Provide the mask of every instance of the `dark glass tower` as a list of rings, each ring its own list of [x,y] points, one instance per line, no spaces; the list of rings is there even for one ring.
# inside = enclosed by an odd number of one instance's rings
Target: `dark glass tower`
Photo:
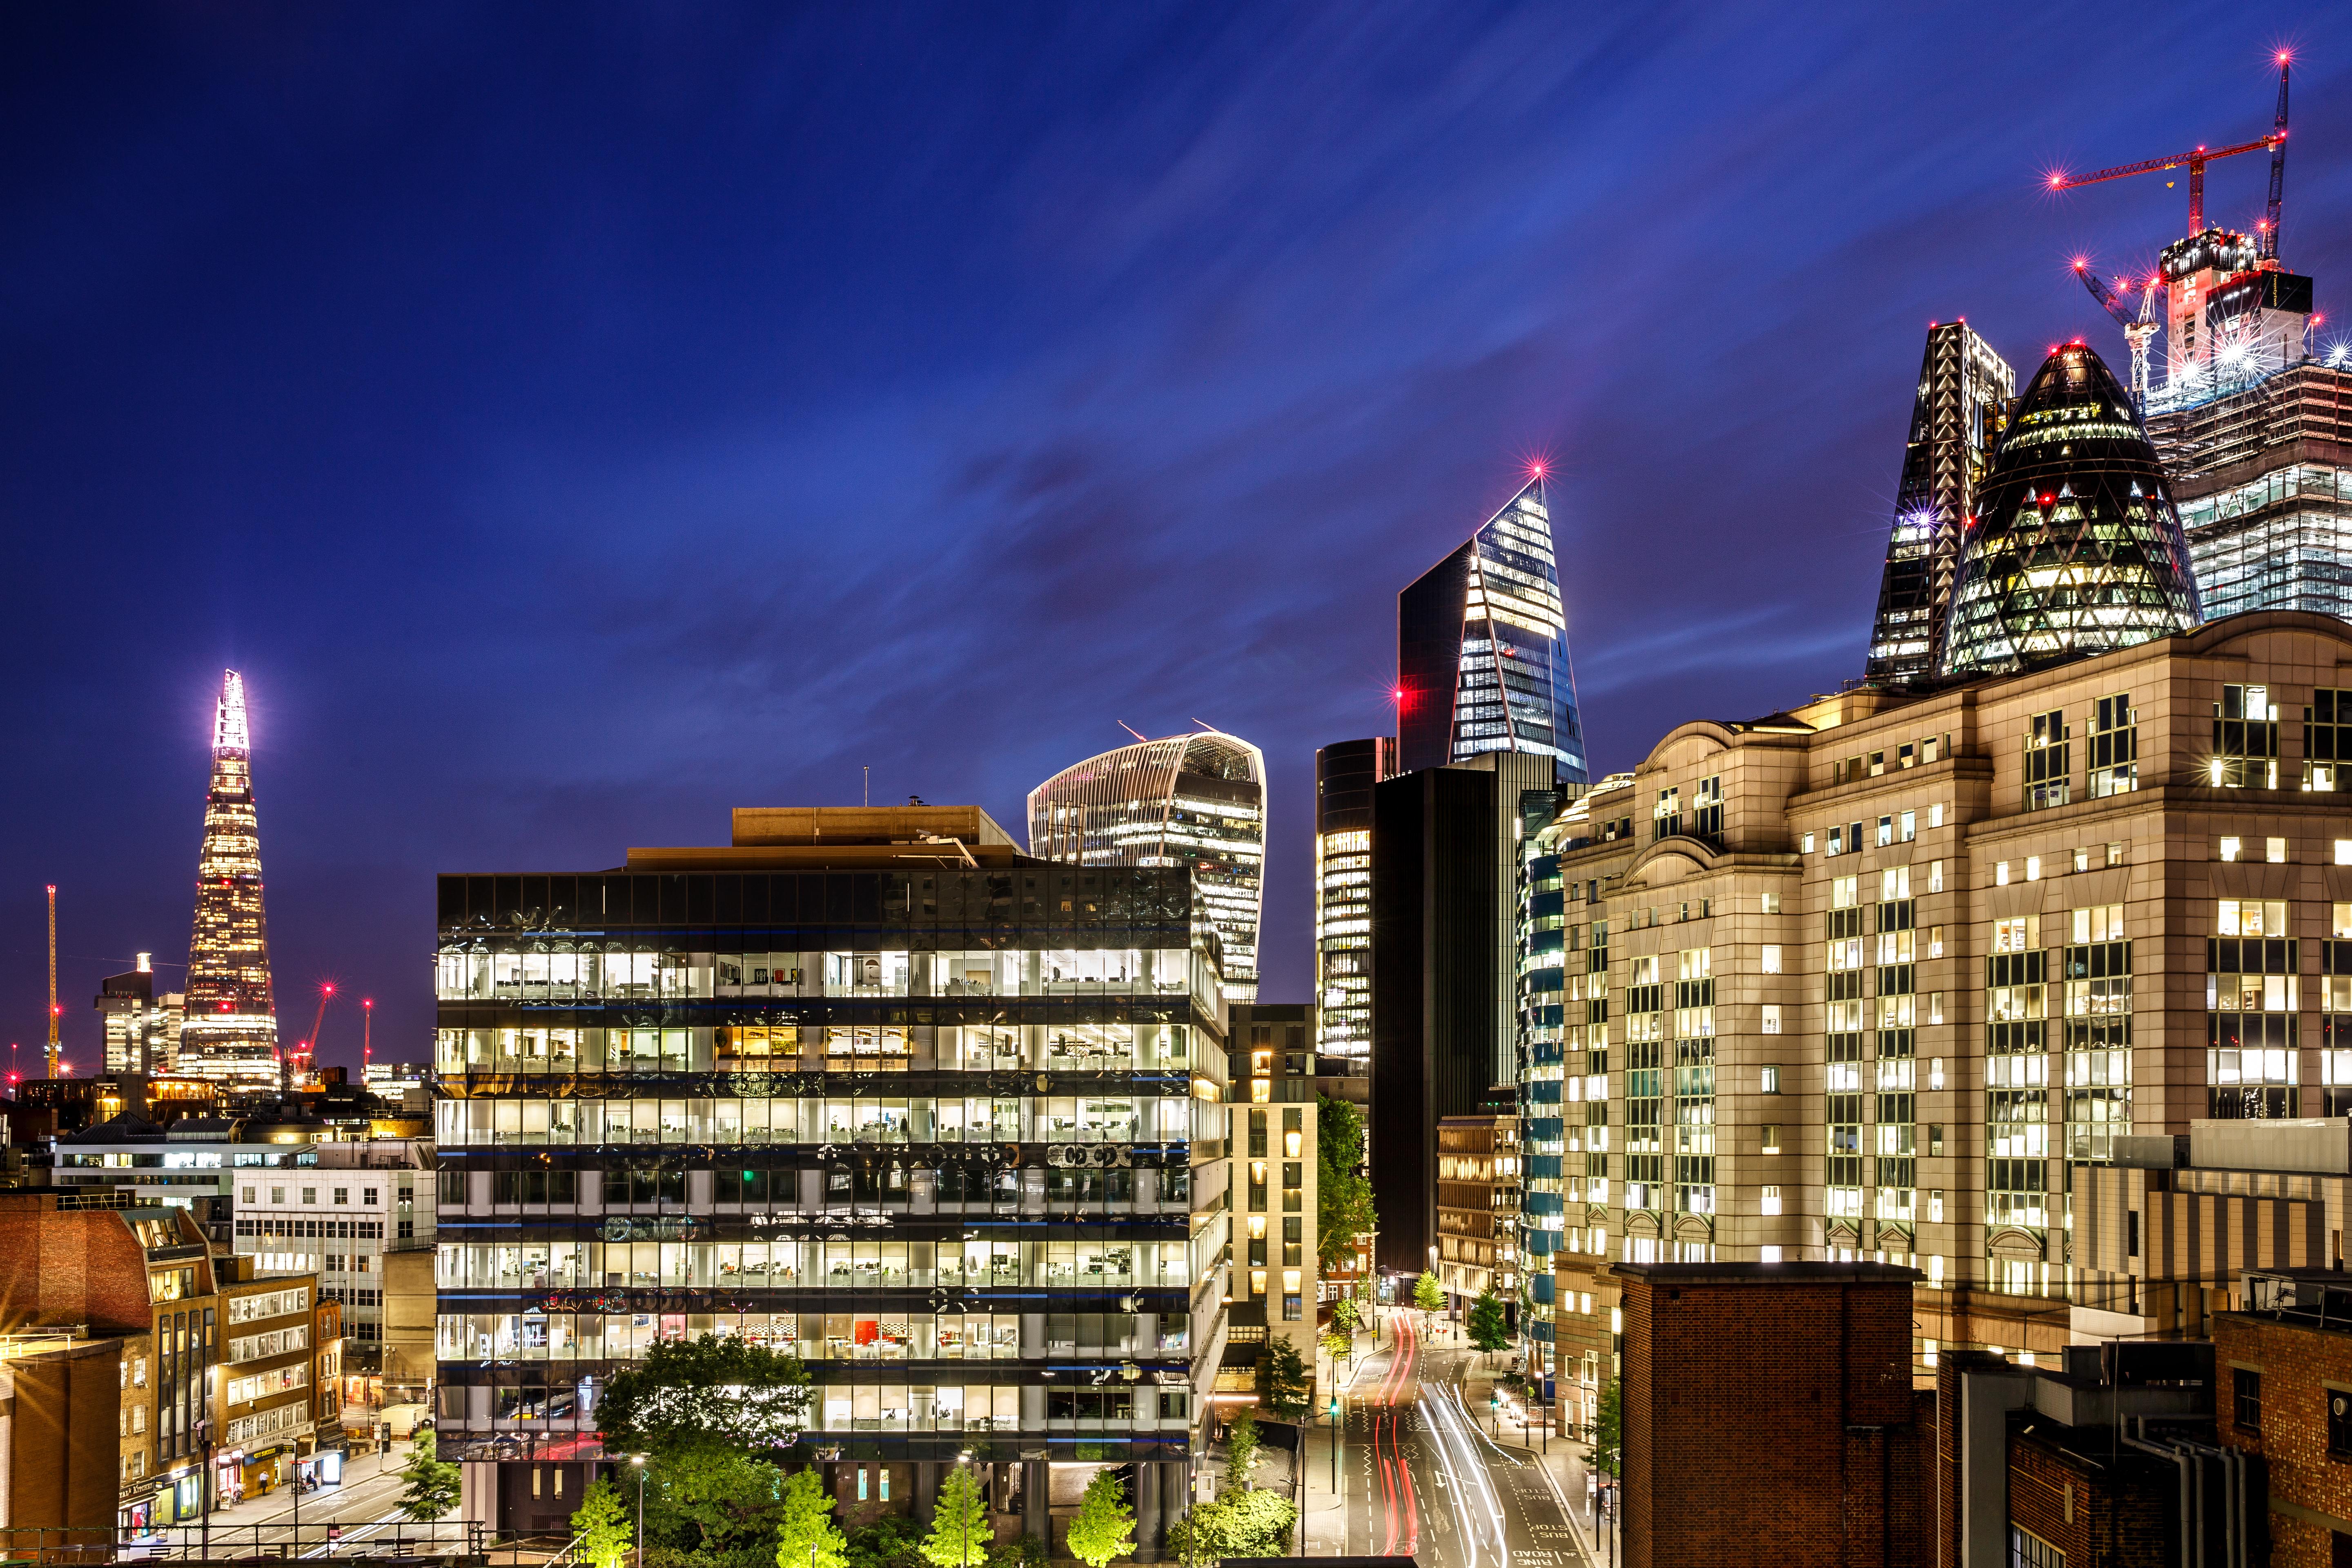
[[[1517,752],[1551,757],[1559,780],[1581,785],[1588,778],[1543,479],[1539,474],[1462,544],[1399,595],[1399,769],[1412,773],[1493,752]]]
[[[1944,675],[2019,670],[2080,654],[2112,650],[2189,629],[2201,618],[2182,530],[2161,466],[2124,387],[2094,352],[2078,342],[2055,350],[2020,398],[1963,540],[1958,571],[1937,668]]]
[[[1977,491],[1986,474],[2014,387],[2014,372],[1965,321],[1932,325],[1923,358],[1865,674],[1873,681],[1896,683],[1929,675],[1949,603],[1966,520],[1975,513]]]
[[[1317,1050],[1323,1055],[1363,1061],[1370,1052],[1371,833],[1375,785],[1395,773],[1396,741],[1392,736],[1338,742],[1317,751],[1317,867],[1316,906],[1318,1026]]]

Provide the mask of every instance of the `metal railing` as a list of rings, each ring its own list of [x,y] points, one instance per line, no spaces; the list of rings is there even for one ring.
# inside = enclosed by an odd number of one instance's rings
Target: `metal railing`
[[[98,1564],[154,1563],[273,1563],[303,1560],[362,1559],[373,1563],[455,1564],[467,1568],[572,1568],[580,1562],[578,1536],[506,1534],[469,1521],[418,1522],[396,1520],[376,1522],[168,1526],[147,1531],[54,1527],[0,1527],[0,1561],[12,1564]]]

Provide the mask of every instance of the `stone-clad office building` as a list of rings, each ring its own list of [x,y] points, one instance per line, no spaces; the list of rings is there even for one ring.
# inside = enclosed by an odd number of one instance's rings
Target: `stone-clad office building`
[[[1029,858],[976,808],[738,810],[730,847],[630,851],[626,869],[573,875],[443,877],[438,896],[439,1426],[444,1457],[467,1461],[467,1517],[528,1529],[569,1514],[600,1455],[593,1405],[605,1378],[658,1338],[740,1332],[803,1356],[814,1381],[807,1449],[847,1486],[928,1511],[942,1470],[967,1450],[1026,1531],[1045,1533],[1053,1463],[1137,1465],[1139,1532],[1148,1546],[1180,1508],[1224,1334],[1224,1018],[1214,931],[1183,868],[1075,868]]]
[[[1919,1334],[1927,1342],[2054,1351],[2073,1323],[2104,1331],[2161,1331],[2184,1325],[2177,1291],[2126,1245],[2113,1270],[2090,1269],[2071,1195],[2114,1156],[2117,1134],[2182,1133],[2196,1118],[2343,1114],[2352,1108],[2352,1036],[2335,1041],[2335,1017],[2351,1012],[2352,801],[2337,759],[2352,747],[2352,626],[2305,612],[2262,612],[2035,672],[1983,678],[1926,694],[1864,688],[1747,722],[1695,721],[1668,732],[1639,767],[1576,802],[1530,851],[1559,854],[1561,942],[1561,1252],[1614,1258],[1712,1261],[1876,1258],[1921,1268]]]

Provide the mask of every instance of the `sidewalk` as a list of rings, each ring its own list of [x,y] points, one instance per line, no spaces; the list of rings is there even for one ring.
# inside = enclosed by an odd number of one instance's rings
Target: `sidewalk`
[[[407,1460],[404,1451],[395,1450],[355,1457],[345,1462],[341,1484],[295,1497],[290,1488],[280,1488],[268,1494],[217,1507],[211,1514],[214,1528],[247,1528],[291,1523],[298,1510],[312,1523],[343,1519],[355,1493],[369,1483],[397,1479]],[[388,1511],[398,1495],[394,1487],[383,1507],[372,1512]]]
[[[1332,1390],[1328,1383],[1321,1392],[1317,1420],[1307,1433],[1299,1460],[1304,1468],[1303,1511],[1305,1520],[1305,1556],[1346,1556],[1348,1508],[1354,1482],[1349,1472],[1352,1441],[1339,1454],[1339,1484],[1336,1492],[1332,1485],[1334,1432],[1327,1412]],[[1355,1392],[1374,1387],[1379,1378],[1367,1368],[1371,1358],[1387,1356],[1394,1342],[1389,1321],[1391,1309],[1380,1316],[1378,1331],[1360,1330],[1354,1336],[1353,1355],[1339,1368],[1336,1384],[1345,1409],[1353,1412]]]

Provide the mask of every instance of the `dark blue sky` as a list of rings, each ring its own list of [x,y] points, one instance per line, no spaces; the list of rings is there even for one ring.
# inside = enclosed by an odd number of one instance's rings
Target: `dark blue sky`
[[[1573,649],[1596,763],[1629,767],[1675,721],[1767,711],[1858,672],[1924,327],[1965,313],[2027,374],[2049,342],[2077,333],[2124,357],[2065,260],[2144,265],[2182,226],[2186,194],[2148,177],[2049,198],[2035,177],[2259,135],[2271,116],[2270,47],[2302,47],[2284,255],[2338,307],[2352,168],[2352,95],[2321,7],[1436,5],[1004,7],[15,6],[0,18],[0,509],[9,766],[0,867],[0,1042],[41,1037],[41,884],[61,884],[69,1058],[89,1061],[95,982],[141,947],[184,958],[211,696],[225,664],[247,671],[281,1015],[298,1034],[321,975],[379,997],[387,1055],[427,1053],[432,872],[612,866],[628,845],[721,841],[732,804],[854,803],[868,763],[876,800],[980,801],[1016,831],[1027,786],[1091,752],[1203,720],[1264,744],[1273,771],[1266,995],[1307,995],[1312,748],[1384,729],[1396,591],[1509,496],[1529,455],[1549,454]],[[2244,157],[2212,174],[2215,219],[2251,222],[2265,171]],[[329,1027],[329,1060],[357,1058],[350,1017]]]

